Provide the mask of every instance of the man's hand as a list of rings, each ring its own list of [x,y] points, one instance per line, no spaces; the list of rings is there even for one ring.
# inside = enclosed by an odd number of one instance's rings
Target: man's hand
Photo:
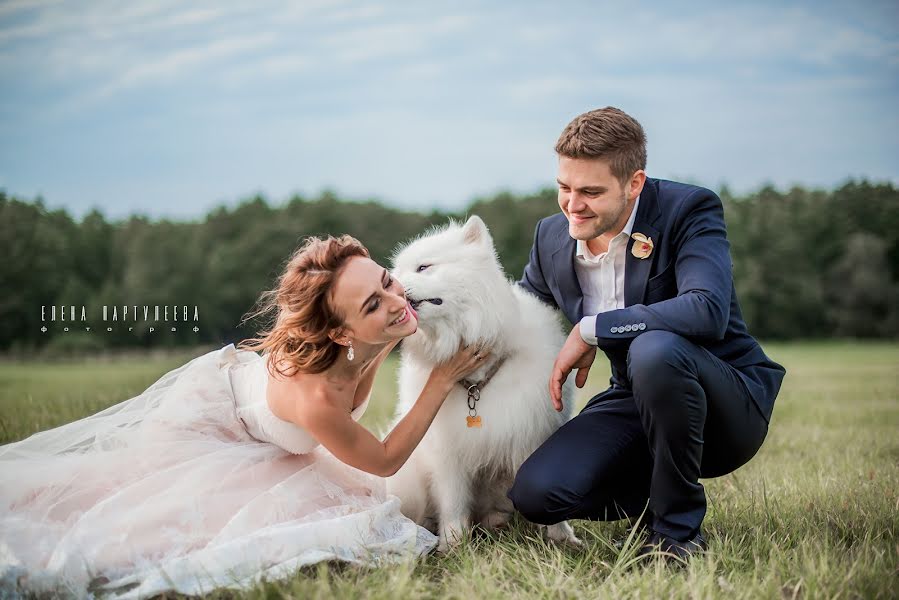
[[[579,327],[576,323],[554,363],[549,385],[549,389],[554,408],[558,411],[562,411],[562,386],[573,368],[579,369],[575,381],[577,388],[582,388],[586,383],[589,371],[595,359],[597,347],[588,345],[580,335]]]

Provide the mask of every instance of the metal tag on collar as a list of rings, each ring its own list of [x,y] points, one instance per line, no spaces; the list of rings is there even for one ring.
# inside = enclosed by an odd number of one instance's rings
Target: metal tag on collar
[[[480,389],[477,384],[473,384],[468,389],[468,394],[467,403],[469,410],[469,415],[466,417],[467,427],[471,428],[474,427],[480,428],[482,425],[481,416],[477,415],[476,404],[480,397]]]

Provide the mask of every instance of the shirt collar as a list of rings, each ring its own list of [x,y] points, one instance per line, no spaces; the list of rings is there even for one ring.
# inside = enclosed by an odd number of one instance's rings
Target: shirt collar
[[[628,220],[622,230],[618,235],[624,234],[626,237],[630,237],[634,225],[640,198],[640,196],[638,195]],[[585,241],[581,240],[576,240],[576,257],[588,260],[595,260],[596,256],[587,247]]]

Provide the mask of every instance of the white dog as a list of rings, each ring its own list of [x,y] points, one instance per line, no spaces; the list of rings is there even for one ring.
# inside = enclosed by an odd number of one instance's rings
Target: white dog
[[[565,340],[553,310],[507,279],[500,265],[487,227],[479,217],[473,216],[462,226],[455,224],[425,234],[399,250],[394,257],[393,275],[406,287],[407,296],[420,316],[418,332],[403,341],[399,379],[399,400],[394,426],[416,401],[434,365],[450,358],[463,340],[466,344],[481,343],[493,351],[487,363],[467,378],[470,383],[483,381],[493,370],[493,376],[471,395],[463,385],[457,385],[446,399],[425,436],[405,465],[387,481],[387,491],[400,497],[405,515],[439,533],[439,551],[446,551],[475,522],[489,529],[504,526],[515,509],[506,495],[522,462],[571,416],[573,388],[569,382],[563,388],[563,413],[556,412],[549,398],[548,386],[552,365]],[[550,540],[580,545],[567,521],[540,528]]]

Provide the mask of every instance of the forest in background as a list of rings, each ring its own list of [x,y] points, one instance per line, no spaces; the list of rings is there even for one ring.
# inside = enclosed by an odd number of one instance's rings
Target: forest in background
[[[475,213],[487,222],[508,277],[518,280],[526,263],[537,220],[558,211],[556,188],[546,188],[531,194],[500,193],[474,200],[464,211],[419,213],[389,207],[377,202],[349,202],[327,189],[311,199],[296,195],[276,206],[260,195],[245,199],[233,208],[219,206],[200,220],[176,221],[136,215],[114,222],[95,209],[77,221],[64,209],[49,209],[42,198],[20,199],[0,191],[0,348],[12,355],[42,349],[63,352],[108,348],[185,346],[232,341],[252,335],[260,322],[239,324],[242,316],[253,307],[261,290],[271,287],[288,257],[305,236],[347,233],[361,239],[377,262],[387,265],[396,246],[451,218],[462,220]],[[751,334],[764,339],[861,338],[899,338],[899,193],[893,184],[851,180],[830,191],[795,187],[784,192],[768,186],[738,197],[725,188],[717,190],[724,204],[738,297]],[[101,306],[179,306],[198,307],[199,321],[158,323],[154,333],[147,332],[154,322],[102,322]],[[52,307],[86,306],[88,322],[42,322],[41,306]]]

